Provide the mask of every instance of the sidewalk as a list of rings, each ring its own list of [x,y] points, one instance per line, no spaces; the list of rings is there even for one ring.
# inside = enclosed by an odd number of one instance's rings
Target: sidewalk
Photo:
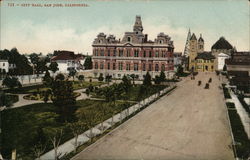
[[[230,94],[232,98],[233,99],[227,99],[226,102],[233,102],[235,105],[237,112],[239,115],[243,125],[246,133],[247,133],[249,140],[250,138],[250,119],[247,112],[246,112],[244,108],[240,102],[237,96],[230,90]]]
[[[117,123],[121,121],[138,110],[138,109],[142,108],[144,103],[145,103],[145,105],[149,104],[149,103],[159,97],[157,93],[153,95],[152,95],[143,101],[143,99],[140,103],[141,105],[136,104],[120,112],[113,116],[113,125],[112,122],[112,117],[108,118],[110,119],[105,120],[103,124],[104,128],[105,129],[101,130],[101,123],[92,128],[92,137],[94,137],[100,134],[111,127]],[[67,141],[63,144],[59,146],[58,150],[58,154],[60,154],[60,157],[74,151],[74,145],[75,139],[73,138],[68,141]],[[90,138],[90,129],[86,131],[83,134],[79,135],[78,141],[78,145],[81,145],[87,142]],[[54,159],[54,150],[51,150],[43,155],[42,157],[41,155],[41,160],[45,160]],[[171,88],[167,88],[161,91],[160,94],[161,96],[169,90],[173,88],[172,86]]]

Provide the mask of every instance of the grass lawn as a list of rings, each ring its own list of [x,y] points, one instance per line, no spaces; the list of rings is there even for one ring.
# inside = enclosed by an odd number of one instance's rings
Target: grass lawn
[[[28,86],[20,88],[16,88],[12,90],[8,89],[6,91],[7,93],[20,94],[29,94],[35,92],[40,92],[45,91],[50,88],[43,86],[45,85],[42,84],[38,85]],[[81,81],[83,82],[79,81],[75,81],[73,82],[72,80],[73,84],[73,89],[75,90],[89,87],[90,85],[90,83],[93,87],[95,86],[99,86],[103,84],[105,84],[105,82],[98,82],[100,81],[96,82],[95,80],[95,82]]]
[[[48,127],[59,127],[63,128],[63,135],[62,139],[61,144],[70,139],[74,137],[70,129],[65,125],[67,124],[56,119],[56,125],[50,125],[50,119],[39,120],[37,117],[42,114],[48,112],[56,113],[57,108],[52,104],[38,103],[40,104],[34,104],[25,106],[18,108],[7,110],[1,112],[2,125],[1,141],[1,145],[5,147],[1,149],[1,152],[5,158],[10,158],[11,150],[15,148],[17,149],[17,154],[23,159],[27,160],[31,160],[35,159],[34,155],[32,151],[37,141],[37,137],[41,138],[42,137],[41,133],[41,129]],[[77,109],[83,108],[85,111],[92,110],[96,115],[100,114],[100,109],[96,106],[103,105],[107,106],[105,110],[106,113],[104,118],[106,119],[110,118],[113,114],[117,113],[128,106],[132,106],[132,103],[126,103],[122,101],[116,101],[116,107],[109,105],[105,105],[108,103],[103,101],[89,100],[81,100],[76,102]],[[97,115],[94,119],[94,126],[102,121]],[[48,151],[53,148],[49,141],[45,150]],[[73,115],[72,120],[74,121],[78,121]]]
[[[231,96],[229,92],[229,89],[224,86],[226,85],[221,85],[223,86],[224,98],[227,99],[231,99]]]
[[[90,83],[93,87],[98,86],[105,84],[105,82],[96,81],[92,82],[86,81],[81,82],[79,81],[75,81],[74,80],[73,85],[74,90],[85,88],[88,88],[90,85]]]
[[[237,110],[232,110],[232,108],[235,108],[234,103],[227,103],[228,110],[230,121],[230,125],[231,123],[232,130],[236,144],[235,149],[236,147],[237,156],[240,158],[247,158],[247,152],[249,155],[250,141],[245,131],[239,115],[237,112]]]
[[[139,90],[141,85],[138,85],[138,84],[130,88],[128,93],[123,95],[123,96],[118,99],[124,100],[125,99],[126,99],[130,101],[138,101]],[[167,85],[152,85],[148,91],[148,93],[146,93],[146,90],[143,95],[140,95],[140,100],[142,100],[149,96],[158,92],[158,91],[163,89],[167,87]],[[104,94],[102,94],[95,92],[91,92],[92,97],[95,98],[105,99],[105,98]],[[111,86],[113,85],[102,88],[103,89],[110,87],[113,87]]]

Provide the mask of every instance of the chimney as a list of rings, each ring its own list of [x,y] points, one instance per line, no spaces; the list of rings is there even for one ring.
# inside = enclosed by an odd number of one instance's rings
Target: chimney
[[[147,42],[148,40],[148,36],[149,35],[145,34],[144,42]]]

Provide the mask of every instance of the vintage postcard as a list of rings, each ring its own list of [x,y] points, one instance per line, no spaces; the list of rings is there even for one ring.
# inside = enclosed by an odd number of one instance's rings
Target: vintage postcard
[[[0,160],[140,160],[250,160],[250,2],[246,0],[0,0],[0,137]]]

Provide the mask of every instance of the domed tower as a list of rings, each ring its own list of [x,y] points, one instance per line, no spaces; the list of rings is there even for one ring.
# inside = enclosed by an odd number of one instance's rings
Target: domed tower
[[[143,28],[141,18],[141,16],[136,16],[136,20],[135,23],[133,27],[133,31],[137,34],[142,34]]]
[[[202,34],[200,34],[200,38],[198,40],[198,53],[200,53],[204,52],[204,41],[202,37]]]

